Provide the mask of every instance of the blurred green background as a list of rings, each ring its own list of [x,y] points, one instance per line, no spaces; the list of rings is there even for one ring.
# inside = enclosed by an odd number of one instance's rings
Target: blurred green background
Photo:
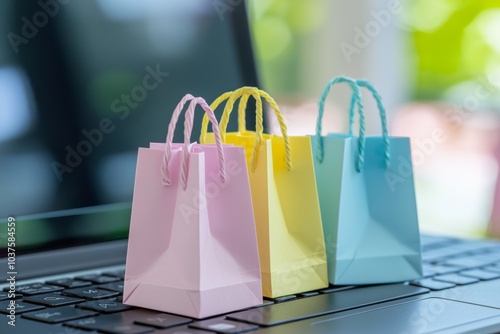
[[[426,99],[439,99],[448,88],[465,81],[478,77],[500,72],[500,2],[496,0],[413,0],[400,2],[403,10],[392,24],[404,31],[411,45],[409,48],[415,58],[412,71],[416,73],[412,83],[413,87],[411,98],[419,100]],[[301,68],[316,62],[315,58],[303,59],[301,50],[307,43],[307,39],[315,38],[333,23],[329,12],[336,10],[338,1],[318,0],[307,1],[297,0],[259,0],[250,2],[252,30],[263,82],[266,88],[276,93],[302,92]],[[383,7],[384,1],[365,1],[365,10],[374,11]],[[359,1],[353,1],[354,6],[359,5]],[[317,53],[325,52],[318,48]]]
[[[439,0],[371,1],[355,0],[346,2],[322,0],[250,0],[251,25],[262,84],[279,102],[287,118],[291,132],[297,134],[313,134],[317,108],[317,99],[325,84],[334,76],[345,75],[370,80],[381,92],[387,107],[391,134],[411,136],[420,222],[423,231],[470,236],[500,235],[500,188],[498,184],[500,121],[500,2],[493,0]],[[336,132],[345,131],[349,91],[341,89],[330,94],[326,123],[327,130]],[[374,112],[369,112],[369,132],[377,134],[380,130]],[[437,143],[431,135],[436,131],[442,131],[444,140]],[[373,102],[367,101],[368,111],[374,108]]]

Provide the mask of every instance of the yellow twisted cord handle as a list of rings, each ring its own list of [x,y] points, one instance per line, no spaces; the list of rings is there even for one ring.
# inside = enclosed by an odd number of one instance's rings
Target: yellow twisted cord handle
[[[265,91],[255,88],[244,90],[244,88],[251,88],[249,87],[243,87],[241,90],[247,94],[251,94],[257,100],[257,106],[256,111],[257,115],[256,130],[257,136],[252,155],[251,168],[254,172],[257,163],[258,151],[263,132],[263,121],[261,99],[262,96],[269,104],[272,108],[278,120],[284,141],[285,147],[285,160],[288,171],[291,171],[292,167],[291,156],[291,147],[284,118],[277,104],[271,96]],[[221,133],[225,131],[229,120],[229,116],[225,111],[220,123]],[[260,98],[258,98],[253,94],[257,93]]]
[[[256,108],[257,122],[261,124],[261,129],[257,129],[256,133],[260,131],[260,139],[262,139],[263,127],[263,122],[262,103],[256,88],[252,87],[246,87],[246,86],[236,90],[224,93],[215,100],[214,100],[210,106],[212,110],[215,110],[220,104],[226,100],[228,100],[225,106],[219,127],[221,130],[222,141],[225,142],[226,129],[228,124],[230,115],[233,109],[235,101],[240,97],[242,97],[239,104],[238,111],[238,130],[240,133],[246,130],[246,124],[245,119],[247,102],[250,95],[253,96],[256,101]],[[202,122],[202,126],[200,136],[200,143],[206,143],[206,137],[208,129],[209,119],[204,116]]]
[[[262,102],[259,91],[256,87],[250,87],[246,86],[234,91],[232,95],[227,102],[221,119],[219,129],[220,127],[223,138],[225,138],[227,127],[234,103],[237,98],[241,97],[238,112],[238,119],[239,127],[245,123],[246,109],[247,102],[250,95],[253,96],[256,102],[256,136],[251,163],[251,171],[254,172],[256,167],[259,147],[260,143],[263,139],[263,134],[264,130],[263,123],[263,111]],[[246,123],[242,129],[246,130]]]
[[[250,95],[248,94],[244,94],[240,99],[240,101],[238,107],[238,132],[240,133],[246,131],[246,108]]]
[[[269,104],[272,108],[278,120],[278,121],[284,141],[285,149],[285,161],[287,169],[289,172],[292,170],[291,153],[291,147],[284,118],[277,104],[274,100],[268,93],[264,91],[259,89],[258,91],[260,96],[264,98]],[[254,158],[257,153],[254,149]],[[257,126],[258,128],[258,123]]]
[[[200,143],[205,145],[206,141],[206,137],[208,130],[209,118],[205,115],[203,116],[200,137]],[[234,92],[231,91],[224,93],[211,103],[210,108],[214,111],[220,104],[221,103],[230,97],[233,93]],[[221,137],[223,143],[225,141],[225,140],[226,139]]]
[[[251,168],[254,172],[256,167],[259,145],[263,138],[263,117],[261,96],[269,103],[276,115],[284,139],[285,149],[285,160],[288,172],[292,170],[291,155],[291,149],[286,125],[282,114],[277,104],[269,94],[255,87],[246,87],[246,86],[234,91],[226,92],[213,101],[210,107],[214,110],[224,101],[227,100],[219,126],[222,141],[225,142],[226,130],[235,100],[241,97],[238,110],[238,125],[239,131],[246,130],[245,119],[245,111],[249,95],[253,96],[256,101],[256,140],[252,155]],[[203,119],[200,139],[200,143],[206,143],[207,130],[209,121],[205,114]]]
[[[225,106],[220,122],[220,128],[222,132],[222,138],[225,138],[227,126],[228,124],[235,100],[241,97],[239,105],[238,114],[238,121],[239,127],[245,123],[246,105],[246,101],[248,101],[249,95],[253,96],[256,102],[256,133],[258,137],[259,141],[262,140],[263,128],[263,111],[262,102],[259,93],[258,89],[254,87],[249,87],[245,86],[234,91],[232,95],[229,97],[228,101]],[[244,125],[243,131],[247,130],[246,129],[246,125]]]

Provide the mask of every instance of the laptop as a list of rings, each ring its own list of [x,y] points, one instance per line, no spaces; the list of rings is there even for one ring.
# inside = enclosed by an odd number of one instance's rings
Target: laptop
[[[7,37],[0,45],[0,304],[0,333],[28,334],[111,333],[175,333],[179,334],[230,333],[496,333],[500,332],[500,243],[489,240],[468,240],[438,236],[422,235],[424,278],[412,282],[367,286],[331,286],[321,290],[265,300],[262,306],[201,320],[123,305],[122,296],[128,230],[137,148],[164,140],[171,111],[185,93],[202,96],[210,101],[223,92],[245,85],[258,86],[245,3],[238,1],[174,0],[91,0],[81,1],[53,0],[31,1],[4,1],[0,6],[0,34]],[[246,124],[252,127],[254,115],[250,112]],[[182,126],[175,139],[181,141]]]

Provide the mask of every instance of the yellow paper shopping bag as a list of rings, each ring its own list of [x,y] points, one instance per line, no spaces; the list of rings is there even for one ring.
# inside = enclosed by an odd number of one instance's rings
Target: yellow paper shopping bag
[[[227,100],[220,124],[222,142],[245,147],[256,225],[262,275],[263,293],[265,297],[276,297],[328,287],[326,255],[320,211],[315,178],[310,138],[305,136],[288,136],[284,119],[275,101],[265,92],[253,87],[243,87],[235,91],[224,93],[210,105],[214,109],[223,102]],[[282,136],[263,133],[262,97],[268,102],[276,115],[280,125]],[[245,123],[245,108],[250,95],[256,100],[256,131],[247,131]],[[226,133],[226,129],[234,103],[240,97],[238,112],[238,132]],[[200,143],[215,143],[213,133],[207,133],[208,118],[204,118]]]

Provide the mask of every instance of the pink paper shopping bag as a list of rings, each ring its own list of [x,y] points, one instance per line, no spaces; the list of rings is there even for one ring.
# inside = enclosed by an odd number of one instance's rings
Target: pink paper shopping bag
[[[211,109],[202,98],[195,98],[188,94],[180,102],[174,111],[168,130],[166,143],[151,143],[150,148],[139,148],[134,191],[126,267],[124,294],[124,304],[132,305],[197,318],[207,317],[257,305],[262,303],[261,277],[251,196],[244,151],[242,147],[221,144],[217,121]],[[210,117],[217,138],[216,145],[189,144],[193,122],[194,110],[198,103]],[[191,101],[186,114],[184,126],[184,144],[172,144],[175,126],[184,104]]]

